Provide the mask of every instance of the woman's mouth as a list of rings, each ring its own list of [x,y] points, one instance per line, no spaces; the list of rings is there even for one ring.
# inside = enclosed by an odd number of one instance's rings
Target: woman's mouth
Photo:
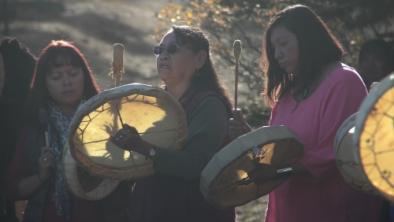
[[[67,91],[63,91],[62,94],[62,95],[67,96],[73,95],[74,94],[74,90],[65,90]]]
[[[165,64],[160,64],[159,67],[159,69],[168,69],[171,67],[169,65]]]

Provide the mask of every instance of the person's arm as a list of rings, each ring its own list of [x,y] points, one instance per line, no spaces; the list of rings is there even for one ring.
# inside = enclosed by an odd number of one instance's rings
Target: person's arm
[[[27,137],[29,137],[32,135],[27,135],[27,130],[24,130],[21,135],[20,140],[16,147],[16,151],[8,169],[7,184],[7,190],[8,196],[12,199],[17,200],[22,199],[26,199],[42,187],[49,177],[50,173],[50,167],[53,163],[53,156],[46,151],[48,149],[43,149],[44,151],[39,160],[39,171],[35,174],[29,174],[27,168],[28,160],[26,150],[26,146],[28,146],[28,141]]]
[[[22,179],[19,183],[17,187],[18,191],[17,192],[17,199],[26,199],[38,190],[45,182],[43,179],[41,179],[39,174],[35,174],[35,175],[30,176]]]
[[[13,158],[12,158],[7,170],[7,178],[6,182],[7,190],[7,194],[10,199],[16,200],[20,199],[24,199],[25,198],[21,198],[18,191],[19,183],[22,179],[24,177],[28,174],[27,165],[27,159],[24,147],[26,147],[28,134],[27,129],[24,129],[21,134],[19,138],[19,142],[17,143]]]
[[[54,164],[54,156],[50,148],[45,147],[40,149],[42,150],[42,151],[40,156],[38,160],[39,170],[37,174],[23,178],[18,184],[18,195],[22,198],[27,198],[41,188],[43,184],[45,184],[47,180],[48,180],[52,173]]]
[[[198,179],[204,166],[207,164],[210,159],[221,147],[227,134],[228,124],[228,117],[226,109],[223,103],[217,97],[209,97],[200,104],[194,112],[194,116],[189,126],[188,137],[185,146],[179,151],[160,149],[156,149],[156,155],[153,157],[155,169],[157,173],[180,177],[186,179]]]

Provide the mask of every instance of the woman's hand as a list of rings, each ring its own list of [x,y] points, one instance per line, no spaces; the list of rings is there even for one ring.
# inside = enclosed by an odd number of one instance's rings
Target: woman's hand
[[[250,172],[248,172],[248,176],[251,180],[257,184],[261,184],[265,183],[274,179],[277,179],[278,175],[276,169],[272,165],[261,163],[256,163],[256,168]]]
[[[41,154],[38,161],[39,163],[39,171],[38,176],[41,181],[44,181],[48,179],[51,175],[52,174],[55,163],[55,158],[53,153],[51,149],[47,147],[43,147],[41,150]]]
[[[238,110],[234,110],[233,114],[233,118],[230,119],[229,124],[229,135],[231,140],[235,139],[241,135],[242,135],[251,131],[251,127],[249,126],[244,118],[240,109],[236,109]]]
[[[48,147],[42,147],[40,156],[38,159],[38,173],[24,178],[19,182],[17,186],[18,192],[18,199],[27,199],[34,193],[38,190],[43,187],[45,181],[49,179],[53,175],[55,163],[55,157],[53,151]]]
[[[120,148],[126,150],[130,151],[134,151],[144,155],[147,156],[149,155],[149,151],[154,147],[152,145],[142,140],[137,130],[133,127],[126,124],[124,124],[122,129],[121,129],[113,136],[111,136],[110,140],[116,145]]]

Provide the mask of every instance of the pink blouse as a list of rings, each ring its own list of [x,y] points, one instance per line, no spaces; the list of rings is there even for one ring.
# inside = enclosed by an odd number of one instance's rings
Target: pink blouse
[[[347,65],[338,63],[328,74],[311,96],[298,103],[288,94],[279,100],[272,110],[271,125],[284,125],[294,132],[304,145],[304,155],[300,162],[310,173],[305,175],[292,177],[269,194],[269,202],[267,212],[266,221],[271,222],[326,222],[367,222],[378,221],[381,200],[377,197],[356,191],[344,182],[336,166],[333,145],[336,133],[342,122],[349,116],[358,110],[361,103],[367,94],[366,88],[357,72]]]

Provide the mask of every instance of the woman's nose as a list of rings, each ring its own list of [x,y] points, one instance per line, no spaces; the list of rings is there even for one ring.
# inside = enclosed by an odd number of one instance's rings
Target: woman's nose
[[[158,55],[157,59],[160,60],[164,60],[169,59],[170,55],[167,51],[168,50],[164,50]]]
[[[70,77],[66,76],[65,78],[64,76],[62,83],[63,81],[63,85],[71,85],[72,81]]]

